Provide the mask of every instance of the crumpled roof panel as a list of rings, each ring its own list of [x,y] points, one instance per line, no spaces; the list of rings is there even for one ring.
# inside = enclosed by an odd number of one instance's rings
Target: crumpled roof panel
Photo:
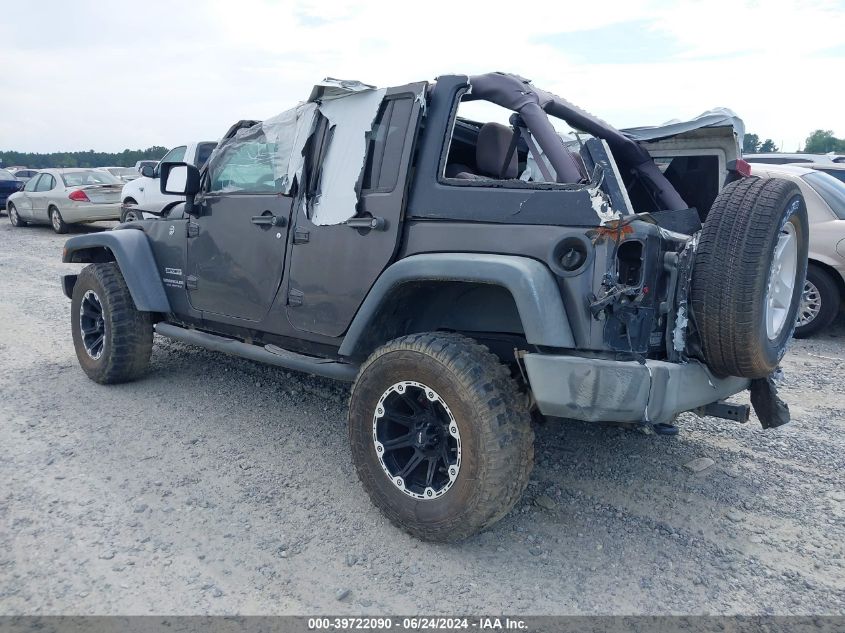
[[[745,126],[743,120],[731,109],[723,107],[718,107],[706,111],[691,119],[684,121],[674,119],[658,126],[645,126],[621,129],[621,131],[634,140],[641,141],[651,141],[676,135],[705,127],[732,127],[737,136],[738,144],[742,145],[745,132]]]

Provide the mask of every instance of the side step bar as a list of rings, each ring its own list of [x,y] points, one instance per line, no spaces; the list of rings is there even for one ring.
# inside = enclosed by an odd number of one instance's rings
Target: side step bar
[[[160,322],[154,327],[157,333],[168,338],[256,361],[283,367],[294,370],[348,382],[353,382],[359,369],[357,365],[333,361],[300,354],[271,345],[263,347],[208,333]]]

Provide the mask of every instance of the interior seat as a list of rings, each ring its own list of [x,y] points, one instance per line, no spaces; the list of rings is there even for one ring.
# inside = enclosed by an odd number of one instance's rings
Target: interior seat
[[[508,160],[508,153],[511,149],[514,131],[507,126],[498,123],[488,122],[483,125],[479,131],[475,149],[476,169],[473,170],[464,165],[452,164],[446,167],[446,177],[464,179],[516,179],[518,175],[518,164],[517,153],[514,147]]]

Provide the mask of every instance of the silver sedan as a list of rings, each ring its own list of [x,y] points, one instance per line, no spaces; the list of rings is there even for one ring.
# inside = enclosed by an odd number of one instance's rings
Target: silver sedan
[[[120,219],[120,195],[123,182],[107,172],[96,169],[74,168],[42,170],[28,181],[23,190],[13,194],[8,198],[7,207],[10,220],[14,227],[25,226],[30,223],[50,224],[57,233],[66,233],[70,224]]]

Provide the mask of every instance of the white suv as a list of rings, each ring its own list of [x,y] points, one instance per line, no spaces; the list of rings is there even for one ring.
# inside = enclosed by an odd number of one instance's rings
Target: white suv
[[[173,148],[164,156],[155,168],[148,165],[143,165],[140,170],[142,176],[129,182],[123,187],[121,197],[122,206],[121,211],[121,222],[143,219],[143,214],[141,210],[160,211],[165,205],[176,200],[184,200],[182,196],[161,194],[158,179],[160,164],[170,162],[185,162],[196,166],[201,169],[218,143],[209,141],[192,143]]]

